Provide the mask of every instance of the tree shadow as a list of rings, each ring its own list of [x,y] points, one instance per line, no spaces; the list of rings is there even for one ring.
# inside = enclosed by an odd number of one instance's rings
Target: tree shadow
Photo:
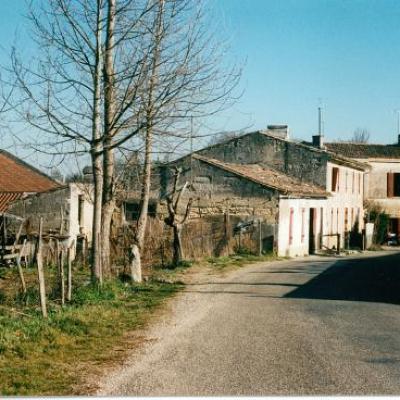
[[[391,304],[400,304],[400,253],[384,256],[369,258],[346,259],[338,261],[326,270],[314,278],[282,297],[289,298],[318,299],[390,303]]]

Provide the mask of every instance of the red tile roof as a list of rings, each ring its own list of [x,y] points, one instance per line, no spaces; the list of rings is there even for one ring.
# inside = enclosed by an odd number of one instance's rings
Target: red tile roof
[[[23,193],[11,192],[3,192],[5,193],[0,193],[0,213],[4,212],[7,210],[9,203],[22,197],[23,197],[24,194]]]
[[[0,212],[4,212],[10,202],[19,198],[25,193],[33,193],[46,191],[57,187],[59,184],[55,181],[34,167],[28,164],[7,152],[3,150],[0,150]]]
[[[313,197],[322,198],[330,196],[322,187],[303,182],[295,178],[270,168],[267,168],[258,164],[238,164],[222,162],[221,161],[205,157],[196,154],[192,156],[199,160],[232,173],[241,177],[247,179],[264,186],[275,189],[284,194],[303,197]]]

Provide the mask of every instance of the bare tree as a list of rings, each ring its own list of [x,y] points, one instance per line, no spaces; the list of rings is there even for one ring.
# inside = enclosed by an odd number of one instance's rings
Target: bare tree
[[[182,187],[178,188],[178,184],[181,173],[180,168],[175,168],[171,193],[166,196],[166,198],[168,209],[168,216],[165,220],[166,224],[173,228],[173,263],[176,267],[184,258],[181,234],[184,226],[190,214],[193,199],[191,196],[187,201],[183,215],[180,215],[181,201],[185,193],[188,189],[192,189],[189,182],[187,180]]]
[[[232,94],[240,78],[240,69],[223,67],[224,49],[212,36],[204,19],[204,8],[193,0],[42,0],[32,4],[29,16],[34,28],[34,37],[38,44],[37,57],[27,65],[17,51],[13,49],[11,70],[18,94],[13,103],[16,111],[32,126],[39,130],[43,136],[35,148],[48,154],[61,156],[90,154],[94,178],[94,214],[92,246],[92,278],[101,282],[103,273],[110,274],[110,232],[118,185],[118,177],[115,170],[114,151],[141,149],[144,161],[141,185],[141,206],[133,249],[136,259],[132,275],[133,280],[141,280],[140,253],[144,243],[150,187],[150,179],[154,146],[174,144],[188,139],[188,120],[210,116],[229,106],[234,98]]]
[[[367,129],[361,128],[357,128],[354,132],[352,138],[351,137],[351,142],[355,143],[364,144],[368,143],[370,138],[370,133]]]

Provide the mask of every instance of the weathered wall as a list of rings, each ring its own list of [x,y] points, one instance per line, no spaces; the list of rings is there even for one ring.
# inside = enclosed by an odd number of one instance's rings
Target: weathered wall
[[[191,216],[193,218],[208,215],[212,215],[228,213],[230,215],[261,216],[266,222],[275,223],[275,219],[278,205],[278,193],[274,190],[266,188],[234,174],[212,166],[206,163],[196,159],[190,160],[189,157],[181,160],[179,166],[182,170],[178,186],[181,187],[186,182],[193,181],[193,190],[187,190],[182,198],[181,205],[181,212],[184,212],[187,202],[190,197],[194,199]],[[166,168],[161,171],[161,200],[165,205],[165,198],[166,194],[171,192],[172,188],[172,178],[173,170]],[[164,205],[164,211],[160,211],[166,214],[166,209]]]
[[[328,158],[327,153],[310,147],[305,145],[280,139],[257,132],[254,132],[231,141],[213,146],[200,151],[198,153],[205,156],[233,163],[241,163],[245,164],[254,163],[271,167],[307,182],[315,184],[324,187],[326,183],[326,165]]]
[[[9,210],[10,213],[23,217],[29,221],[27,230],[33,232],[38,232],[39,222],[41,217],[43,220],[43,233],[60,233],[60,228],[62,224],[62,234],[70,236],[71,240],[81,233],[85,234],[90,239],[92,228],[93,209],[92,194],[92,186],[88,184],[84,184],[74,183],[60,189],[39,193],[17,201],[12,204]],[[81,206],[82,215],[79,221],[79,196],[82,196],[83,201]]]
[[[70,196],[70,189],[67,185],[66,187],[59,189],[28,196],[27,198],[16,201],[9,208],[9,213],[22,217],[29,220],[28,227],[28,231],[38,232],[39,222],[41,217],[43,220],[43,232],[49,232],[53,231],[59,233],[61,225],[64,232],[68,232],[69,228],[69,221],[68,216],[70,212],[70,204],[68,200]],[[65,218],[61,218],[61,209]]]

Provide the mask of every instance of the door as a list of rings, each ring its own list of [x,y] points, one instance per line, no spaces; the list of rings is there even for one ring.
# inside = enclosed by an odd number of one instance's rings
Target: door
[[[309,254],[314,254],[315,252],[315,233],[316,213],[316,209],[314,208],[310,208],[309,215]]]

